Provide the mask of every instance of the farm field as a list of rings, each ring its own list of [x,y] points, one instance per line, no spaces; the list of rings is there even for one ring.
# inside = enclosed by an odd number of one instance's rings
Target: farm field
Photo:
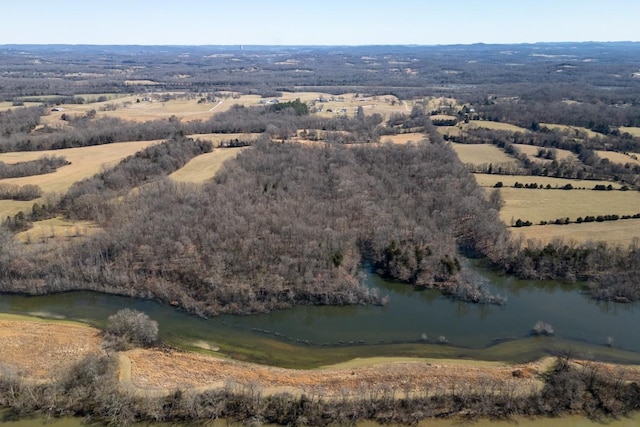
[[[572,220],[589,215],[597,216],[610,214],[625,215],[632,215],[640,212],[640,193],[633,191],[603,191],[581,190],[552,190],[503,188],[499,192],[506,203],[499,213],[501,218],[508,226],[517,219],[528,220],[535,224],[541,221],[548,221],[568,217]],[[640,228],[636,233],[640,237]]]
[[[71,238],[89,235],[95,232],[98,228],[92,223],[87,221],[71,222],[58,217],[40,221],[34,222],[33,227],[28,230],[18,233],[15,238],[24,243],[44,243],[50,240],[67,240]]]
[[[584,133],[591,138],[596,138],[602,136],[596,132],[595,132],[590,129],[583,127],[549,123],[540,123],[540,126],[546,127],[552,130],[556,129],[562,131],[576,131]]]
[[[13,105],[13,102],[9,101],[3,101],[5,102],[0,102],[0,111],[6,111],[11,109],[20,108]],[[41,104],[37,102],[24,102],[24,107],[37,106]]]
[[[214,177],[225,161],[235,158],[241,152],[250,147],[231,147],[229,148],[219,148],[209,153],[203,154],[194,158],[183,167],[172,174],[168,176],[176,181],[180,182],[201,183],[209,179]]]
[[[363,107],[365,114],[369,115],[375,113],[381,114],[385,119],[393,112],[410,112],[411,104],[400,102],[394,95],[388,95],[377,97],[356,97],[356,93],[348,93],[341,95],[333,95],[317,92],[285,92],[278,98],[263,98],[259,95],[243,95],[234,97],[229,91],[228,97],[219,98],[214,102],[199,102],[200,98],[192,95],[187,97],[182,93],[174,93],[178,98],[165,101],[160,99],[160,94],[156,94],[156,98],[147,98],[143,95],[134,95],[106,101],[83,104],[63,104],[50,111],[48,115],[42,118],[42,123],[51,126],[66,126],[66,122],[61,119],[62,115],[83,115],[92,110],[96,110],[96,117],[115,117],[124,120],[140,122],[161,119],[167,119],[174,116],[184,121],[205,120],[216,113],[226,111],[236,104],[248,107],[261,105],[273,99],[283,102],[299,99],[310,104],[315,104],[312,108],[323,107],[318,115],[328,117],[341,114],[353,117],[359,105]],[[106,107],[115,105],[116,109],[109,111],[104,111]],[[327,102],[319,102],[322,98]]]
[[[507,123],[488,121],[472,121],[467,124],[463,124],[463,128],[480,128],[492,130],[506,131],[517,132],[526,132],[527,129],[514,125]]]
[[[513,144],[520,152],[526,154],[531,161],[535,161],[543,163],[551,161],[551,160],[536,157],[541,147],[523,144]],[[573,159],[578,161],[577,156],[569,150],[556,149],[556,156],[558,161],[569,159]]]
[[[411,142],[416,143],[424,140],[428,138],[425,134],[421,133],[405,133],[407,134],[390,135],[379,138],[381,143],[390,142],[394,144],[406,144]]]
[[[490,144],[469,144],[451,143],[452,147],[457,154],[462,163],[469,163],[479,165],[490,163],[495,164],[516,163],[516,160],[506,154],[501,150],[495,146]]]
[[[512,175],[484,174],[476,173],[474,176],[479,186],[486,187],[494,187],[497,182],[502,182],[504,187],[512,187],[517,182],[524,184],[528,184],[535,183],[544,187],[548,185],[555,189],[563,187],[567,184],[571,184],[575,189],[582,188],[590,190],[596,185],[612,185],[613,189],[618,189],[622,186],[618,183],[611,181],[582,180],[524,175]],[[535,191],[534,189],[529,191]]]
[[[139,141],[107,144],[103,145],[47,151],[0,153],[0,161],[7,163],[7,164],[35,160],[41,157],[54,155],[66,158],[72,164],[58,168],[56,172],[48,174],[6,179],[0,180],[1,183],[20,185],[30,184],[39,186],[44,193],[53,192],[64,192],[75,182],[98,173],[104,167],[110,167],[122,159],[131,155],[151,145],[158,144],[161,140]]]
[[[639,162],[637,158],[635,159],[629,155],[623,153],[608,151],[596,150],[595,152],[600,158],[607,159],[611,162],[614,163],[624,164],[629,163],[633,165],[640,165],[640,160]]]
[[[622,133],[628,133],[635,137],[640,137],[640,127],[625,127],[623,126],[619,128],[619,131]]]
[[[512,235],[516,238],[522,236],[524,243],[528,240],[538,240],[545,244],[551,243],[554,239],[562,239],[566,242],[573,241],[580,243],[591,241],[605,241],[610,244],[625,247],[629,246],[634,240],[640,238],[640,220],[636,219],[624,220],[561,225],[544,225],[546,226],[535,225],[527,227],[511,228]]]
[[[94,146],[73,148],[51,151],[0,153],[0,161],[8,164],[34,160],[46,155],[49,156],[53,155],[65,157],[71,164],[59,168],[54,173],[16,178],[2,179],[0,183],[19,185],[38,185],[43,193],[43,197],[30,201],[0,200],[0,217],[12,216],[21,211],[30,211],[33,203],[42,203],[48,193],[61,193],[66,191],[73,183],[98,173],[102,168],[111,166],[123,159],[151,145],[159,143],[161,141],[137,141]]]
[[[209,141],[213,143],[214,148],[219,146],[236,140],[243,141],[253,141],[257,139],[261,134],[257,133],[231,133],[227,134],[192,134],[187,136],[194,139],[199,139],[205,141]]]

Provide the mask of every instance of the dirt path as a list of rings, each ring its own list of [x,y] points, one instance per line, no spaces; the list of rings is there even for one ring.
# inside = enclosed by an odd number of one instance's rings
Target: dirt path
[[[312,370],[294,370],[253,364],[212,356],[169,349],[136,349],[118,354],[120,367],[119,378],[123,387],[137,393],[148,395],[163,395],[179,389],[196,391],[225,388],[258,391],[264,394],[283,392],[327,398],[359,397],[386,394],[398,397],[409,395],[422,395],[455,388],[459,390],[489,389],[506,387],[516,393],[528,393],[542,386],[538,375],[549,367],[550,359],[519,365],[470,361],[413,359],[409,358],[381,358],[359,359],[330,367]],[[14,372],[30,380],[45,381],[52,379],[89,354],[101,353],[99,331],[83,325],[29,320],[4,316],[0,320],[0,372]],[[625,368],[633,377],[640,380],[640,371],[636,368]],[[622,368],[601,364],[603,369],[617,370]]]

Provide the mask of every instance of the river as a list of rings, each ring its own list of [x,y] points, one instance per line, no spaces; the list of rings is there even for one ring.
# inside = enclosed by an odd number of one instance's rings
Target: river
[[[507,304],[502,306],[464,303],[445,296],[434,290],[417,291],[410,286],[387,281],[374,274],[367,274],[367,286],[377,288],[380,295],[389,295],[390,302],[385,306],[304,306],[251,316],[221,316],[205,319],[187,314],[172,307],[154,302],[89,292],[75,292],[35,297],[0,295],[0,312],[76,320],[103,328],[108,316],[125,307],[141,310],[159,322],[161,337],[164,341],[185,348],[210,348],[246,360],[291,367],[310,367],[342,361],[353,357],[406,355],[445,357],[462,357],[520,362],[551,353],[571,352],[577,356],[592,357],[601,360],[635,363],[640,362],[640,337],[633,325],[640,324],[640,305],[593,301],[575,285],[554,282],[524,281],[495,273],[477,263],[469,265],[492,291],[507,296]],[[531,329],[538,320],[552,325],[555,331],[554,337],[531,337]]]

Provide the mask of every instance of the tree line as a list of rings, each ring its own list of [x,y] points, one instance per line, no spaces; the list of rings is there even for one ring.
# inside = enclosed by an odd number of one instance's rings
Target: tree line
[[[640,387],[636,381],[629,381],[628,373],[623,369],[610,373],[593,363],[577,363],[567,356],[559,356],[552,367],[541,375],[543,384],[540,390],[533,389],[521,393],[517,388],[517,382],[482,377],[474,384],[442,384],[436,381],[416,385],[410,380],[401,387],[393,384],[367,385],[354,390],[344,390],[342,398],[328,399],[320,392],[311,391],[298,396],[286,392],[269,395],[263,394],[260,388],[249,384],[228,384],[220,390],[197,391],[177,390],[165,396],[154,396],[130,392],[118,385],[117,356],[90,355],[49,384],[25,381],[18,375],[6,369],[0,370],[0,405],[7,408],[5,416],[19,418],[36,416],[50,418],[74,416],[111,425],[130,425],[141,422],[196,423],[219,419],[241,423],[265,423],[283,425],[334,425],[351,424],[366,420],[384,424],[414,424],[427,419],[462,417],[470,421],[479,418],[510,419],[517,417],[554,417],[579,414],[599,421],[617,419],[640,409]],[[513,370],[514,377],[523,376],[521,371]]]

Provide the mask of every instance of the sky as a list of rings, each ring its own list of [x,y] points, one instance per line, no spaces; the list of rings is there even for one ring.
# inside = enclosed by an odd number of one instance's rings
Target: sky
[[[430,45],[486,43],[521,43],[579,41],[640,41],[640,1],[636,0],[379,0],[67,0],[2,0],[0,11],[0,44],[91,44],[186,45],[383,45],[405,44]]]

